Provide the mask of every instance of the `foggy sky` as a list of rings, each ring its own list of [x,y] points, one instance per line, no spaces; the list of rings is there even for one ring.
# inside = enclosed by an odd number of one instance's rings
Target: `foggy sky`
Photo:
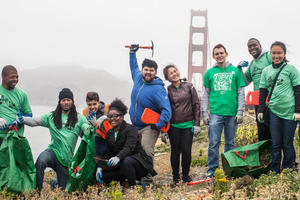
[[[124,1],[82,0],[9,0],[0,2],[0,67],[9,64],[15,65],[19,70],[47,66],[79,65],[89,68],[104,69],[124,79],[130,80],[128,49],[123,48],[125,44],[138,43],[142,45],[149,45],[152,39],[155,44],[154,60],[159,64],[159,75],[162,75],[163,66],[170,63],[177,65],[183,77],[187,75],[189,30],[191,9],[198,10],[208,9],[208,19],[210,50],[216,43],[223,43],[227,49],[229,54],[228,60],[235,65],[241,60],[251,60],[246,44],[249,37],[255,37],[260,40],[264,48],[268,50],[272,42],[279,40],[286,43],[288,50],[287,57],[295,66],[300,67],[300,42],[299,38],[300,32],[299,26],[300,22],[299,2],[291,0],[272,0],[268,1],[254,0],[230,0],[224,1],[214,0],[200,1],[186,0],[182,1],[172,0],[128,0]],[[144,50],[138,50],[138,56],[139,64],[146,57],[151,57],[150,51]]]

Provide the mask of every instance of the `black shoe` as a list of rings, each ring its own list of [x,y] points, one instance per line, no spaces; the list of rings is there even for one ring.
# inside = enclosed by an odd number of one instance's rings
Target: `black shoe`
[[[51,179],[50,184],[51,189],[53,190],[58,188],[58,180],[56,179]]]
[[[179,183],[180,179],[179,177],[173,177],[173,184],[175,185]]]
[[[191,177],[189,176],[183,176],[182,179],[184,183],[192,182],[193,181]]]

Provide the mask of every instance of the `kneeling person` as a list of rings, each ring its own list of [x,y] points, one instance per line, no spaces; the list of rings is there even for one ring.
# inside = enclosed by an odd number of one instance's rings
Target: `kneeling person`
[[[153,161],[151,157],[147,155],[142,147],[140,142],[138,138],[138,130],[131,125],[126,123],[123,116],[127,113],[127,108],[121,100],[117,99],[110,104],[109,111],[107,116],[109,121],[113,128],[108,132],[106,140],[106,147],[104,155],[101,159],[102,162],[99,162],[96,177],[99,183],[104,183],[102,182],[108,183],[113,180],[120,181],[128,180],[130,186],[136,185],[136,180],[140,180],[141,178],[145,176],[149,173],[153,176],[157,174],[153,168]],[[103,162],[106,158],[109,162]]]
[[[46,150],[41,153],[38,158],[35,164],[36,168],[36,175],[37,187],[38,191],[41,191],[43,183],[44,175],[44,170],[48,167],[52,168],[56,172],[57,176],[57,183],[53,180],[51,186],[53,187],[57,186],[65,189],[68,178],[69,177],[68,168],[72,158],[77,141],[79,135],[81,131],[88,135],[90,125],[84,116],[78,113],[77,113],[73,98],[73,94],[70,89],[64,88],[59,94],[59,99],[58,104],[56,108],[53,112],[48,113],[36,118],[28,117],[17,118],[18,123],[22,122],[27,125],[32,126],[43,126],[49,128],[51,136],[51,143]]]

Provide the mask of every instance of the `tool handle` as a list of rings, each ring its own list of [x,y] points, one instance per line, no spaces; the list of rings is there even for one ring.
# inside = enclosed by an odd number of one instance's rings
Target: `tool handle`
[[[140,49],[152,49],[152,47],[150,46],[139,46]],[[125,48],[130,48],[131,46],[130,45],[126,45]]]

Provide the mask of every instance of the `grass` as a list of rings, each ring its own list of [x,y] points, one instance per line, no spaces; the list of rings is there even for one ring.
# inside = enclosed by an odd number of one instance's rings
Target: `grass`
[[[50,180],[56,175],[51,171],[46,173],[43,190],[40,197],[36,191],[30,194],[26,193],[19,195],[11,194],[4,191],[0,191],[0,199],[43,199],[47,200],[62,199],[78,200],[81,199],[112,199],[116,200],[165,199],[233,199],[300,199],[300,177],[299,173],[290,170],[286,170],[282,173],[278,175],[271,173],[262,176],[258,179],[254,179],[250,176],[234,179],[226,177],[220,167],[216,173],[216,181],[209,183],[204,183],[192,186],[188,186],[182,183],[175,187],[171,185],[172,181],[172,172],[170,164],[170,144],[161,144],[157,146],[155,153],[155,170],[159,173],[154,179],[154,184],[149,187],[145,192],[141,186],[137,186],[132,189],[125,189],[117,183],[113,182],[107,187],[101,187],[97,185],[88,187],[86,192],[73,192],[71,195],[64,191],[58,190],[51,191],[49,184]],[[206,126],[202,126],[202,132],[194,139],[192,151],[192,160],[190,174],[194,180],[204,179],[207,168],[207,151],[208,143]],[[247,117],[243,124],[239,126],[239,130],[237,133],[237,146],[241,146],[257,140],[257,134],[255,130],[255,122]],[[295,137],[295,145],[297,160],[300,161],[300,140],[297,133]],[[223,151],[224,140],[222,138],[220,151]]]

